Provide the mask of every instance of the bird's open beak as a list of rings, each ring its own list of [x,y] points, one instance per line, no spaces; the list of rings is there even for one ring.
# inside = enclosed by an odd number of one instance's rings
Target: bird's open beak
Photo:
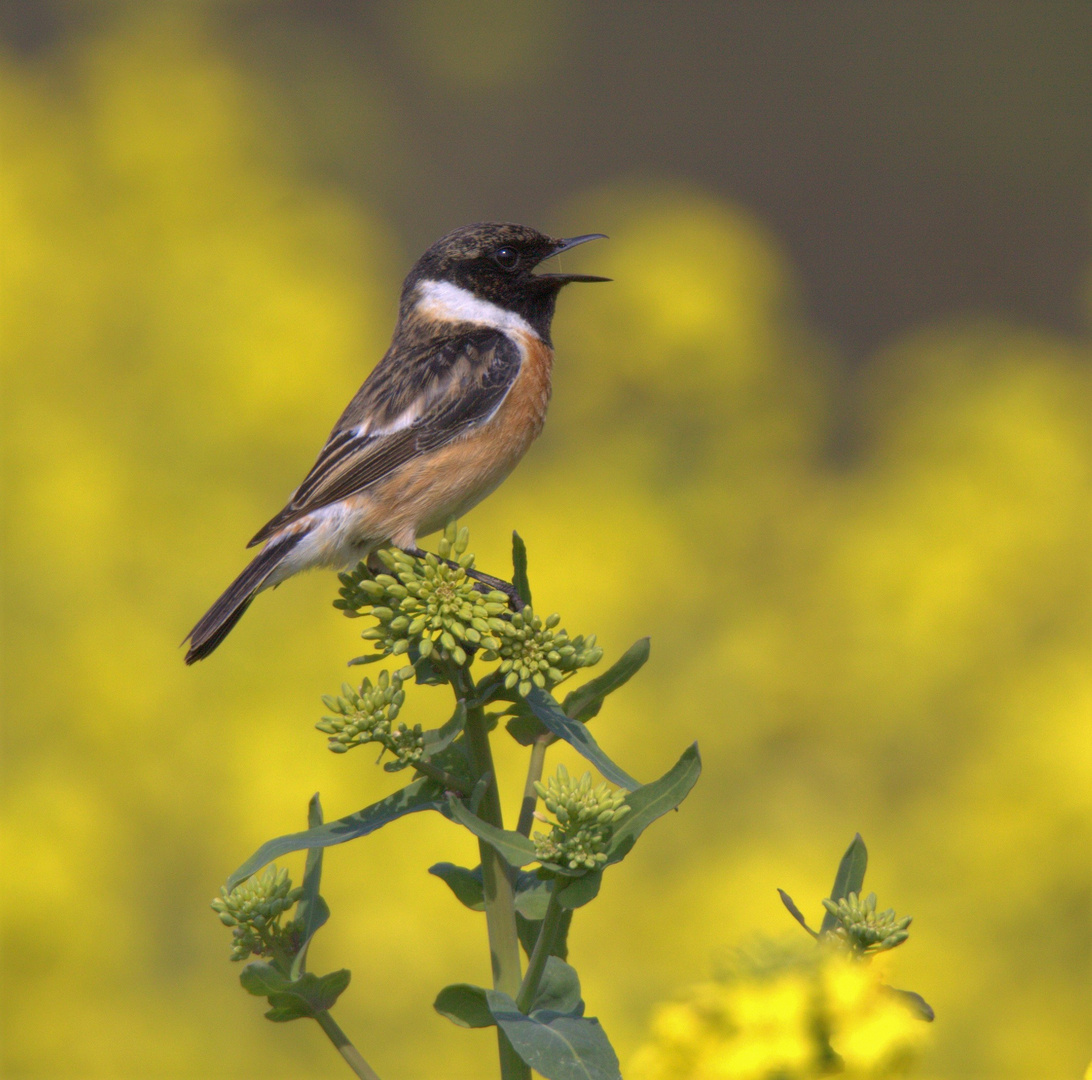
[[[587,234],[579,236],[560,240],[546,258],[551,258],[581,244],[594,240],[609,238],[604,234]],[[563,283],[580,282],[605,282],[613,280],[605,277],[580,274],[552,274],[538,274],[537,277],[549,279]]]

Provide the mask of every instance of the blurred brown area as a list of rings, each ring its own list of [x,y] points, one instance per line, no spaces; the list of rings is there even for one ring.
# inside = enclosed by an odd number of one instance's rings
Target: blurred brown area
[[[751,935],[793,931],[774,890],[783,885],[813,918],[836,858],[859,829],[873,852],[869,886],[915,920],[912,941],[891,956],[891,982],[921,991],[939,1014],[921,1076],[1007,1078],[1074,1076],[1086,1065],[1091,887],[1089,234],[1092,181],[1092,9],[1082,4],[743,3],[692,5],[411,0],[402,4],[247,2],[0,3],[0,162],[4,184],[0,316],[3,385],[4,795],[3,1074],[13,1076],[327,1076],[344,1068],[314,1030],[270,1023],[240,990],[208,898],[261,840],[299,828],[312,790],[335,817],[383,796],[395,782],[355,755],[335,759],[311,726],[359,648],[358,627],[331,612],[334,577],[314,574],[261,598],[214,658],[187,671],[176,642],[242,563],[244,540],[282,503],[389,336],[400,278],[419,251],[448,228],[476,219],[516,219],[559,233],[608,232],[572,260],[615,281],[561,297],[554,403],[544,437],[509,481],[468,519],[480,566],[502,572],[513,526],[528,539],[536,603],[576,633],[598,632],[609,659],[651,632],[651,664],[595,721],[597,739],[640,779],[660,774],[697,737],[707,771],[684,811],[655,827],[576,923],[572,944],[588,998],[625,1060],[644,1039],[653,1004],[708,976],[718,953]],[[420,817],[329,855],[325,881],[334,916],[314,948],[315,966],[355,972],[338,1014],[383,1076],[478,1076],[493,1054],[484,1035],[456,1030],[429,1008],[442,984],[489,978],[481,923],[423,874],[432,861],[474,859],[472,843],[446,822]],[[519,753],[500,752],[509,807],[519,798]],[[406,703],[412,722],[446,718],[423,691]]]

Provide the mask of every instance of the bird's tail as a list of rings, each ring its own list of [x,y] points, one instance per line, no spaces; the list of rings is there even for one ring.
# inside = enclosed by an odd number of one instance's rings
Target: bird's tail
[[[190,645],[185,657],[186,665],[205,658],[215,650],[243,615],[258,592],[283,559],[303,537],[304,533],[293,533],[277,539],[266,545],[238,576],[200,620],[182,642],[189,641]]]

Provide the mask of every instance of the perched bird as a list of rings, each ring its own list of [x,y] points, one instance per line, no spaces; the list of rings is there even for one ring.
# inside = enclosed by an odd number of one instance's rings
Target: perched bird
[[[405,280],[391,346],[344,411],[315,462],[284,508],[258,531],[248,546],[264,546],[188,634],[187,664],[208,656],[225,638],[258,593],[309,567],[350,567],[379,547],[392,545],[414,553],[418,536],[429,534],[476,505],[503,481],[541,431],[550,395],[553,356],[550,329],[559,290],[568,283],[610,280],[589,275],[532,272],[542,261],[603,234],[554,239],[519,224],[487,223],[465,226],[440,239],[420,257]]]

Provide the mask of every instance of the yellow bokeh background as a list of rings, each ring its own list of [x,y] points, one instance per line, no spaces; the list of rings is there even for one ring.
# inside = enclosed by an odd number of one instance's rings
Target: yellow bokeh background
[[[513,526],[527,539],[537,609],[560,611],[571,633],[597,633],[610,662],[639,636],[652,634],[652,661],[594,722],[597,739],[633,774],[651,780],[697,738],[706,772],[682,812],[656,825],[575,922],[570,943],[589,1004],[626,1062],[646,1039],[656,1004],[709,977],[718,953],[749,937],[793,930],[774,889],[781,885],[815,918],[841,851],[859,829],[873,853],[868,886],[915,921],[911,941],[891,958],[891,981],[921,992],[938,1012],[921,1077],[1076,1077],[1088,1060],[1092,751],[1089,660],[1090,343],[1003,320],[958,319],[917,329],[850,376],[805,317],[792,264],[772,233],[745,209],[680,185],[620,181],[573,198],[539,226],[560,234],[603,230],[612,241],[582,250],[579,264],[615,283],[569,290],[558,305],[555,397],[545,434],[510,480],[468,519],[480,567],[504,573]],[[308,796],[320,790],[329,818],[354,811],[397,786],[364,755],[331,756],[313,724],[359,648],[358,627],[333,611],[334,577],[313,574],[262,597],[213,659],[187,670],[177,642],[243,562],[242,543],[282,504],[390,334],[399,279],[411,260],[381,216],[294,171],[276,109],[244,66],[219,47],[197,5],[135,5],[40,65],[0,62],[4,544],[3,1075],[15,1077],[340,1076],[343,1068],[314,1024],[270,1025],[237,984],[224,932],[207,906],[225,876],[264,839],[302,827]],[[491,1033],[458,1030],[430,1009],[443,984],[489,978],[481,916],[461,908],[424,868],[441,859],[474,864],[471,837],[435,815],[419,815],[327,856],[324,886],[334,914],[311,953],[317,971],[348,965],[354,977],[335,1014],[383,1077],[480,1077],[495,1067]],[[430,724],[444,719],[442,693],[410,691],[405,718]],[[497,757],[509,809],[519,799],[521,750],[505,744]]]

